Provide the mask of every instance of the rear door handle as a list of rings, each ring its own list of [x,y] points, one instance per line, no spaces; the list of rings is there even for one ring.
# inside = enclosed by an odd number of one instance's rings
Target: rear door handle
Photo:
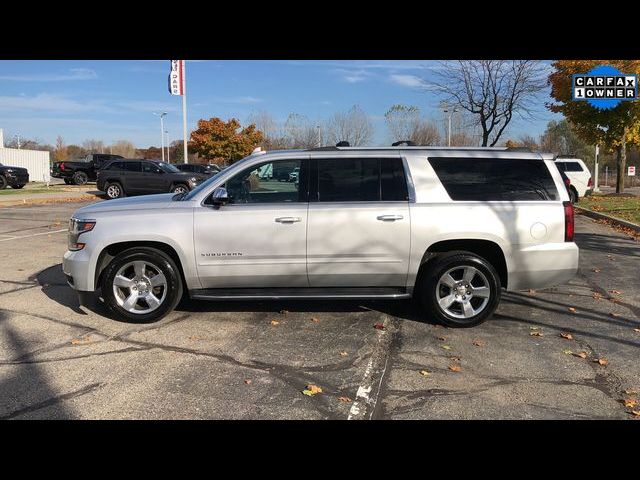
[[[302,218],[298,217],[279,217],[275,219],[276,222],[281,223],[291,223],[300,222]]]
[[[384,221],[394,221],[403,219],[403,216],[401,215],[382,215],[377,217],[377,220]]]

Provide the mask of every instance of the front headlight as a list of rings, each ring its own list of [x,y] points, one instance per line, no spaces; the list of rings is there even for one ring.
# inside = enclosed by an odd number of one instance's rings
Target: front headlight
[[[71,251],[77,251],[82,249],[85,247],[85,243],[79,243],[78,240],[81,234],[91,231],[95,227],[96,221],[94,220],[80,219],[72,218],[69,220],[68,249]]]

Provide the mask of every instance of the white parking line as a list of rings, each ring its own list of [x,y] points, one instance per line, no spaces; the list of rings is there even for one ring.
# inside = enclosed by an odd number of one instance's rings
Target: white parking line
[[[22,236],[7,238],[0,239],[0,242],[15,240],[28,238],[38,236],[46,235],[56,233],[66,232],[69,230],[66,228],[58,230],[57,230],[38,233]]]

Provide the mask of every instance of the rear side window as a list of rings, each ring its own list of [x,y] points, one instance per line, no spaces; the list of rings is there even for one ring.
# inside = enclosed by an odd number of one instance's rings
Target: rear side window
[[[375,202],[384,201],[407,201],[407,185],[401,158],[338,158],[334,159],[317,159],[317,181],[318,202],[344,202],[367,201]]]
[[[126,162],[122,162],[125,171],[132,172],[140,172],[141,170],[141,163],[139,162],[134,162],[128,161]]]
[[[555,200],[559,198],[555,184],[544,161],[519,159],[459,158],[430,158],[429,162],[452,200],[467,201],[504,201],[527,200]]]
[[[584,171],[582,167],[579,162],[555,162],[558,166],[558,168],[566,172],[580,172]]]

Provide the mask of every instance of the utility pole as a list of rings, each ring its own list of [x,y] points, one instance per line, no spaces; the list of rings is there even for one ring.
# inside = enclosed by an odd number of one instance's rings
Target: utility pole
[[[322,147],[321,127],[320,125],[319,125],[317,126],[318,132],[318,147]]]
[[[165,131],[163,122],[163,118],[167,115],[167,112],[157,113],[158,112],[153,112],[153,114],[160,117],[161,131],[161,145],[162,159],[163,163],[165,161],[164,142],[164,135]]]
[[[187,140],[187,117],[186,94],[186,60],[182,60],[182,85],[183,89],[182,94],[183,123],[183,146],[184,164],[188,163]]]
[[[599,192],[599,187],[598,176],[599,172],[598,171],[599,151],[599,147],[597,144],[595,147],[595,168],[594,166],[595,173],[594,188],[593,192]]]
[[[167,149],[167,162],[170,163],[170,152],[169,141],[169,137],[168,135],[169,133],[166,129],[164,132],[166,135],[167,143],[166,141]]]

